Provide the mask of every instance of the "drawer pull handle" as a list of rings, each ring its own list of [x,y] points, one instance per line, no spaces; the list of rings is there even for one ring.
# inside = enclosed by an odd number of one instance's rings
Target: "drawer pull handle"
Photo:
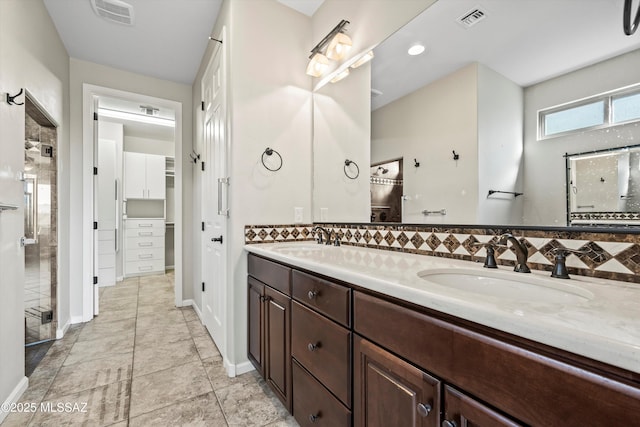
[[[455,421],[445,420],[443,420],[441,426],[444,427],[457,427],[457,423]]]
[[[320,342],[316,342],[318,343],[309,343],[307,347],[310,352],[312,352],[316,350],[318,348],[320,348]]]
[[[139,267],[139,271],[151,271],[153,267],[151,266],[142,266],[144,267]]]
[[[138,232],[138,235],[141,236],[152,236],[153,234],[153,232],[149,231],[147,232]]]
[[[138,257],[140,259],[150,259],[154,256],[151,254],[139,254]]]
[[[308,292],[308,298],[311,300],[315,299],[317,297],[318,293],[317,291],[313,290]]]
[[[142,242],[138,243],[138,246],[143,247],[149,247],[153,246],[153,243],[151,242]]]
[[[153,227],[153,224],[147,223],[142,223],[137,226],[139,227]]]
[[[425,417],[428,416],[432,409],[432,406],[429,404],[419,403],[417,406],[417,411],[421,417]]]
[[[310,414],[309,417],[310,422],[315,423],[320,417],[320,415],[318,414]]]

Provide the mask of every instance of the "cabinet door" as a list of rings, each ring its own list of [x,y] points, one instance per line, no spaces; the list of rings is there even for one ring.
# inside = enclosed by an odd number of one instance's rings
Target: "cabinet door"
[[[440,403],[441,385],[440,381],[361,337],[355,336],[354,341],[354,425],[371,427],[406,426],[435,427],[440,425]]]
[[[263,321],[264,315],[263,305],[264,297],[265,285],[249,276],[248,281],[248,357],[261,376],[264,376],[264,325]]]
[[[290,344],[290,320],[291,298],[269,287],[265,287],[265,375],[265,379],[289,411],[291,411],[291,367]]]
[[[444,396],[445,408],[442,426],[445,427],[513,427],[521,425],[496,412],[472,398],[464,394],[449,386],[445,386]]]
[[[166,164],[165,157],[160,155],[154,155],[148,154],[146,157],[146,180],[147,198],[152,199],[166,199],[166,185],[165,166]]]
[[[146,163],[145,154],[132,152],[124,152],[124,198],[129,199],[139,199],[146,198]]]

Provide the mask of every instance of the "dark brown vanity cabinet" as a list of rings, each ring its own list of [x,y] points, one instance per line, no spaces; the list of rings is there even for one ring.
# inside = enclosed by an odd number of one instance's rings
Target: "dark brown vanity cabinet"
[[[270,387],[291,413],[292,407],[292,387],[291,364],[291,299],[290,295],[291,283],[291,269],[259,257],[249,256],[248,276],[248,355],[250,360],[263,377]]]
[[[416,427],[440,427],[441,381],[357,335],[354,339],[354,425],[373,427],[397,426]]]
[[[249,254],[249,358],[302,426],[417,426],[468,427],[521,426],[640,426],[640,375],[574,354],[354,286],[335,282]]]

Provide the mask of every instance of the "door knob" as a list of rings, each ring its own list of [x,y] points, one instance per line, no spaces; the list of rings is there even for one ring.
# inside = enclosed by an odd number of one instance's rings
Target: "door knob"
[[[215,237],[210,240],[213,242],[218,242],[222,244],[223,242],[223,237],[222,235],[219,237],[215,238]]]

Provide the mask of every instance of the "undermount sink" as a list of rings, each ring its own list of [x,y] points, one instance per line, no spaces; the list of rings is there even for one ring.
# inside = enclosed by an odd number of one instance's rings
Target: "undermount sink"
[[[534,303],[561,304],[565,305],[582,303],[594,298],[593,293],[587,290],[563,280],[540,277],[536,275],[493,270],[475,270],[441,269],[439,270],[427,270],[419,272],[418,276],[426,281],[465,292],[490,296],[512,301],[520,301]]]
[[[317,244],[316,242],[298,242],[296,243],[280,243],[275,246],[270,250],[277,251],[308,251],[317,252],[322,250],[326,245]]]

